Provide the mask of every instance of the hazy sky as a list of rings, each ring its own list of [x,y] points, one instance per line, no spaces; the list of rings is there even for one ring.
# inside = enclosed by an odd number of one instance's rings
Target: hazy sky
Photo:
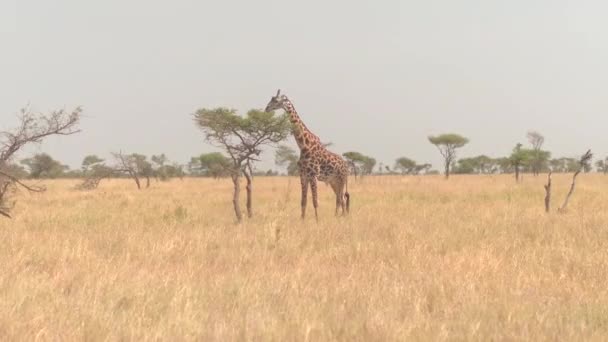
[[[534,128],[546,136],[546,147],[556,155],[576,156],[589,147],[600,156],[608,154],[608,97],[606,91],[608,83],[608,3],[604,1],[515,0],[509,1],[401,1],[397,0],[369,1],[257,1],[45,0],[0,0],[0,130],[13,127],[18,109],[29,103],[39,111],[82,105],[85,111],[80,135],[52,139],[19,157],[43,150],[74,167],[88,154],[106,155],[115,150],[148,154],[166,153],[172,160],[184,163],[193,155],[211,151],[192,121],[191,113],[200,107],[228,106],[242,110],[264,107],[278,87],[291,98],[307,126],[324,141],[332,141],[335,152],[359,151],[391,165],[396,157],[407,156],[421,162],[431,162],[438,166],[439,154],[426,138],[430,133],[457,132],[471,139],[459,156],[485,155],[506,156],[517,142],[525,143],[525,133]],[[267,153],[264,167],[271,166],[272,156]]]

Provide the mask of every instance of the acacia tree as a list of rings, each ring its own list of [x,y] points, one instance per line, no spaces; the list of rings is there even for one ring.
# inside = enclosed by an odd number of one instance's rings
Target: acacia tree
[[[480,155],[478,156],[473,158],[474,161],[477,169],[476,170],[477,173],[486,174],[494,173],[496,169],[496,163],[494,159],[485,155]]]
[[[166,165],[165,165],[169,160],[163,152],[162,154],[158,155],[152,155],[150,159],[154,165],[153,166],[153,174],[157,181],[160,180],[165,181],[169,179],[170,177],[167,172]]]
[[[523,167],[527,166],[530,160],[532,159],[533,151],[529,149],[522,148],[522,144],[519,142],[513,150],[509,158],[511,164],[514,169],[516,182],[520,182],[520,173]]]
[[[68,168],[67,166],[62,164],[58,161],[54,159],[49,155],[45,153],[40,153],[42,154],[37,154],[30,158],[23,159],[20,163],[28,167],[30,177],[35,179],[44,178],[56,178],[61,176]]]
[[[212,177],[215,179],[222,177],[229,176],[229,172],[231,164],[231,160],[219,152],[214,152],[203,154],[197,157],[192,157],[188,167],[191,174],[208,177]]]
[[[91,190],[96,189],[102,180],[109,177],[113,176],[116,171],[110,167],[109,167],[104,164],[104,160],[95,155],[87,155],[83,160],[81,167],[84,178],[83,182],[77,185],[75,189],[82,190]]]
[[[545,166],[548,160],[549,160],[550,156],[547,151],[542,151],[541,148],[544,143],[545,139],[543,135],[536,131],[529,131],[527,134],[527,138],[532,147],[532,151],[529,162],[532,172],[535,176],[538,175],[543,167],[543,163]]]
[[[424,171],[425,173],[429,171],[432,165],[427,163],[423,164],[418,164],[413,160],[406,157],[400,157],[395,160],[394,170],[399,171],[404,175],[417,175]],[[390,172],[390,168],[386,170]]]
[[[607,157],[603,160],[599,160],[595,163],[597,170],[597,172],[601,172],[605,174],[608,173],[608,157]]]
[[[449,178],[451,165],[455,162],[457,154],[456,155],[456,150],[466,145],[469,141],[468,139],[460,135],[452,133],[447,134],[443,134],[436,136],[429,136],[428,138],[429,142],[437,147],[440,153],[444,159],[444,166],[445,178],[448,179]]]
[[[432,167],[432,165],[428,163],[423,163],[425,164],[417,164],[414,169],[413,174],[416,175],[417,175],[424,171],[425,174],[427,174]]]
[[[141,189],[141,183],[140,178],[145,177],[146,179],[146,188],[150,187],[150,177],[153,176],[153,169],[151,163],[147,161],[146,156],[136,153],[125,155],[121,153],[112,153],[115,159],[117,164],[113,169],[116,172],[124,173],[134,180],[138,189]]]
[[[242,214],[239,203],[240,189],[240,178],[243,174],[247,183],[246,189],[247,193],[247,211],[248,217],[253,217],[252,202],[252,191],[253,171],[252,164],[259,159],[263,145],[275,144],[287,138],[290,132],[291,126],[288,118],[285,114],[277,116],[272,112],[267,112],[255,110],[250,110],[245,117],[239,116],[235,109],[221,108],[214,109],[199,109],[194,115],[196,125],[203,131],[206,141],[224,149],[232,162],[229,169],[234,188],[233,195],[233,206],[238,223],[242,221]]]
[[[560,157],[562,158],[553,159],[549,160],[549,164],[551,167],[551,171],[555,173],[556,172],[558,173],[575,172],[580,168],[580,162],[576,158],[566,157]]]
[[[282,167],[286,167],[288,176],[298,175],[299,171],[298,164],[299,157],[295,150],[285,145],[280,145],[275,152],[275,165]]]
[[[399,171],[403,174],[410,174],[414,173],[417,165],[417,163],[413,160],[406,157],[400,157],[395,160],[395,164],[393,168],[394,170],[398,170]]]
[[[478,173],[478,165],[475,159],[476,158],[462,158],[457,161],[452,167],[452,172],[458,174],[471,174]]]
[[[98,165],[99,165],[105,161],[101,158],[96,155],[87,155],[83,160],[81,165],[82,173],[86,175],[89,172]]]
[[[82,109],[79,106],[72,111],[58,110],[47,114],[33,113],[29,109],[25,108],[21,110],[18,116],[18,125],[14,130],[0,132],[0,215],[10,218],[10,211],[14,204],[10,202],[10,195],[15,191],[17,187],[22,187],[30,191],[41,192],[45,190],[43,187],[35,186],[29,186],[20,181],[18,177],[15,173],[14,165],[11,163],[16,154],[24,147],[31,144],[41,143],[46,137],[54,135],[71,135],[79,132],[77,126],[80,120]]]
[[[376,163],[376,160],[373,158],[365,155],[359,152],[352,151],[343,153],[343,156],[352,167],[356,179],[358,173],[362,176],[371,174]]]
[[[454,171],[455,173],[474,174],[488,174],[495,173],[499,168],[499,160],[491,158],[485,155],[479,155],[479,156],[467,158],[463,158],[458,160],[456,168]]]

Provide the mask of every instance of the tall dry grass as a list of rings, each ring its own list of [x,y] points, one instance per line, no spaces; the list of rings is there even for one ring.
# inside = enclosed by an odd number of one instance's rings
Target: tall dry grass
[[[352,212],[349,218],[334,218],[334,202],[329,187],[321,186],[320,223],[316,225],[312,216],[302,223],[299,218],[299,184],[295,178],[256,178],[254,187],[256,217],[239,226],[234,225],[230,197],[230,181],[198,179],[153,184],[149,190],[137,191],[132,183],[123,179],[104,182],[96,192],[71,191],[74,181],[48,181],[46,194],[21,195],[12,220],[0,220],[0,340],[357,340],[605,340],[608,336],[608,176],[583,174],[566,214],[544,214],[542,177],[526,176],[523,184],[516,185],[510,176],[455,176],[447,182],[440,177],[369,177],[358,183],[351,180]],[[569,185],[569,175],[554,176],[554,207],[563,199]]]

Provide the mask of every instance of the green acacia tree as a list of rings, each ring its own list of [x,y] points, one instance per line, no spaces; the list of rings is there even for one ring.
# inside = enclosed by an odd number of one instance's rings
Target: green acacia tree
[[[227,176],[229,176],[230,166],[231,168],[231,162],[229,158],[219,152],[204,153],[197,157],[193,157],[191,163],[191,168],[196,168],[196,172],[204,176],[209,177],[216,179]]]
[[[542,150],[545,139],[543,135],[536,131],[529,131],[526,136],[528,140],[532,147],[530,151],[534,152],[530,154],[528,163],[531,172],[536,176],[544,169],[544,170],[548,169],[548,162],[550,158],[550,152]]]
[[[57,178],[61,176],[68,168],[67,166],[62,164],[58,161],[54,159],[49,155],[45,153],[40,153],[42,154],[37,154],[30,158],[24,159],[20,162],[24,165],[29,169],[29,173],[31,178],[39,179],[42,178]]]
[[[152,166],[152,172],[157,181],[159,180],[163,181],[167,181],[171,178],[168,171],[166,167],[169,160],[167,156],[163,152],[159,155],[151,155],[150,159]]]
[[[411,174],[415,171],[417,164],[415,161],[406,157],[401,157],[396,159],[393,169],[399,171],[403,174]]]
[[[450,174],[450,169],[452,165],[455,161],[457,155],[456,150],[466,145],[470,140],[458,134],[451,133],[446,134],[442,134],[437,136],[429,136],[428,138],[429,142],[437,147],[444,160],[444,166],[445,178],[448,179]]]
[[[91,171],[91,169],[95,166],[100,164],[104,162],[104,159],[101,158],[96,155],[87,155],[83,160],[81,166],[82,172],[85,177],[87,173]]]
[[[223,149],[231,161],[229,172],[234,186],[233,197],[233,204],[236,217],[238,222],[242,222],[242,215],[239,203],[240,191],[240,178],[242,174],[247,180],[247,213],[249,217],[253,217],[252,201],[252,191],[253,171],[252,164],[259,159],[263,146],[278,143],[286,139],[291,131],[291,125],[286,115],[276,115],[272,112],[267,112],[256,110],[251,110],[244,116],[239,116],[234,109],[223,108],[207,109],[196,110],[194,117],[196,125],[203,131],[206,141]]]
[[[605,174],[608,173],[608,157],[603,160],[600,160],[596,161],[595,165],[596,165],[597,172],[600,172]]]
[[[459,159],[456,166],[454,170],[455,173],[466,174],[490,174],[496,172],[498,169],[498,161],[485,155],[478,155],[480,156]]]
[[[288,176],[298,175],[299,173],[298,163],[299,157],[296,151],[288,146],[284,145],[280,145],[275,152],[275,165],[282,167],[286,167]]]
[[[87,155],[83,160],[81,166],[81,174],[83,178],[84,176],[83,182],[76,186],[76,189],[83,190],[91,190],[96,189],[102,180],[113,176],[115,172],[112,168],[105,165],[104,160],[95,155]]]
[[[343,153],[343,156],[352,167],[356,180],[357,174],[362,176],[371,174],[375,165],[376,165],[376,160],[373,158],[365,155],[359,152],[353,151]]]
[[[518,143],[513,150],[511,155],[509,156],[509,160],[514,170],[516,182],[520,182],[520,174],[523,168],[529,165],[530,161],[534,158],[535,151],[531,149],[522,148],[522,144]]]

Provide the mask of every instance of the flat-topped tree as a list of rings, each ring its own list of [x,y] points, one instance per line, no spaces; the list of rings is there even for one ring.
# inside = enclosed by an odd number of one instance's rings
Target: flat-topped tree
[[[88,155],[86,156],[85,156],[82,162],[81,167],[83,173],[86,177],[86,174],[92,170],[95,166],[99,165],[105,161],[101,158],[96,155]]]
[[[235,214],[238,222],[242,222],[242,215],[239,203],[240,187],[240,176],[244,175],[247,182],[247,212],[249,217],[253,216],[252,205],[252,181],[253,173],[252,164],[257,161],[262,151],[262,146],[278,143],[286,139],[290,132],[290,123],[287,115],[276,115],[272,112],[267,112],[255,110],[250,110],[246,116],[238,116],[235,109],[222,108],[200,109],[194,114],[196,124],[203,132],[206,140],[210,143],[223,149],[231,160],[229,171],[234,186],[233,203]]]
[[[153,168],[152,172],[156,180],[166,181],[170,178],[168,170],[165,167],[165,165],[169,160],[163,152],[162,154],[158,155],[153,155],[149,158],[153,164]]]
[[[22,187],[30,191],[42,192],[45,188],[29,186],[21,182],[15,172],[15,168],[12,162],[15,155],[24,147],[28,145],[40,143],[48,136],[59,135],[70,135],[79,132],[77,128],[82,112],[81,108],[78,107],[71,111],[60,110],[45,114],[35,113],[26,108],[21,110],[18,116],[18,123],[15,129],[8,131],[0,131],[0,214],[6,217],[10,217],[9,213],[12,206],[9,197],[14,192],[17,187]]]
[[[467,174],[490,174],[495,172],[498,168],[498,161],[494,159],[484,155],[478,155],[480,156],[459,159],[456,166],[453,170],[454,173]]]
[[[417,163],[413,160],[406,157],[400,157],[395,160],[395,166],[392,168],[394,169],[401,172],[401,174],[412,174],[414,171],[417,165]]]
[[[285,145],[280,145],[275,152],[275,163],[277,166],[286,167],[287,171],[287,175],[290,176],[299,175],[298,163],[299,157],[295,150]]]
[[[608,173],[608,157],[603,160],[600,160],[596,161],[595,165],[596,165],[597,172],[600,172],[605,174]]]
[[[514,170],[516,182],[519,182],[520,178],[520,173],[523,167],[528,166],[534,155],[534,150],[522,148],[522,144],[518,143],[513,150],[511,155],[509,156],[509,160]]]
[[[190,170],[191,174],[208,177],[212,177],[216,179],[223,177],[229,176],[229,171],[231,164],[231,160],[219,152],[214,152],[210,153],[206,153],[196,157],[192,157],[188,167]]]
[[[535,176],[539,174],[543,168],[547,168],[548,161],[550,158],[550,153],[547,151],[543,151],[542,149],[545,139],[543,135],[536,131],[529,131],[526,136],[528,140],[532,147],[533,152],[530,157],[529,164],[532,172]]]
[[[20,163],[27,166],[30,177],[35,179],[46,178],[57,178],[63,175],[68,168],[68,166],[62,164],[58,161],[54,159],[49,155],[45,153],[41,153],[35,155],[30,158],[23,159]]]
[[[444,165],[445,175],[446,179],[449,178],[450,172],[450,168],[452,164],[456,159],[456,150],[466,145],[469,141],[468,139],[460,135],[452,133],[447,134],[443,134],[436,136],[429,136],[428,138],[429,142],[437,147],[440,153],[444,159]]]
[[[342,155],[351,166],[352,166],[355,177],[356,178],[358,174],[362,176],[365,175],[371,174],[376,163],[376,160],[373,158],[365,155],[359,152],[353,151],[349,151],[351,152],[346,152],[342,154]]]
[[[104,160],[95,155],[88,155],[84,157],[81,166],[81,173],[84,178],[82,182],[75,187],[76,189],[81,190],[92,190],[97,188],[102,180],[108,178],[112,176],[117,172],[112,168],[105,165]]]

